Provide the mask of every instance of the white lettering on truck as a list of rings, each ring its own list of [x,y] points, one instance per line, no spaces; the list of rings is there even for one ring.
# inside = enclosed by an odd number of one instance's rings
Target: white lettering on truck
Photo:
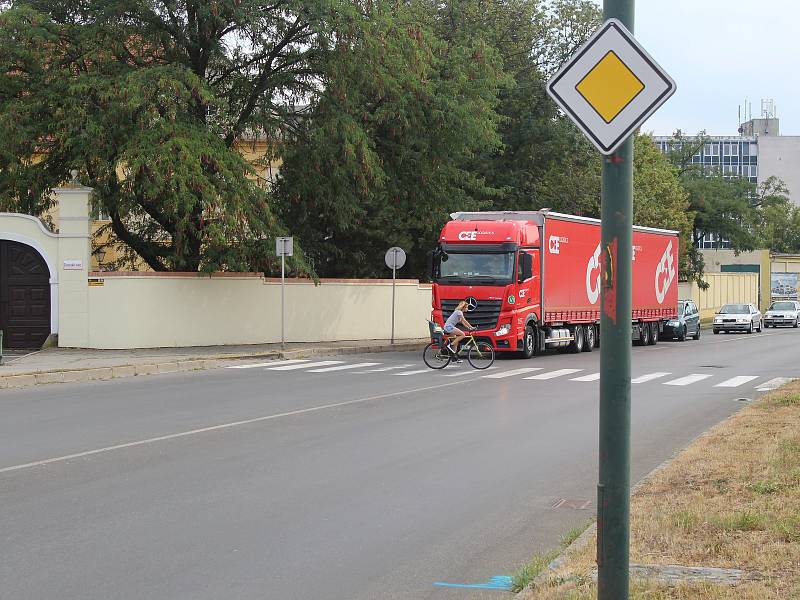
[[[663,304],[668,290],[675,278],[676,274],[672,249],[673,251],[673,242],[670,241],[655,271],[655,286],[656,298],[659,304]]]
[[[600,295],[601,287],[600,282],[601,278],[599,257],[601,252],[601,246],[599,243],[593,255],[589,259],[586,271],[586,291],[590,304],[594,304],[598,302]],[[595,271],[596,273],[596,277],[591,277]]]
[[[477,231],[463,231],[458,233],[458,239],[464,241],[470,240],[474,241],[477,237]]]

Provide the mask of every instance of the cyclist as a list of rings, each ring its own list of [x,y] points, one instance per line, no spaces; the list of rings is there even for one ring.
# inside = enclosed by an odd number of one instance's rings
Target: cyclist
[[[468,307],[468,303],[464,299],[458,304],[453,312],[446,321],[443,329],[445,334],[449,340],[447,348],[456,359],[456,362],[460,362],[457,356],[456,351],[461,341],[466,337],[465,333],[456,327],[457,324],[462,323],[470,330],[476,329],[468,322],[464,316],[464,310]]]

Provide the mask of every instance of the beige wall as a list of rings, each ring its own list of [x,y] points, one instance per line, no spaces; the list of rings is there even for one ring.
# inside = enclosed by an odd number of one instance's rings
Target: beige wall
[[[779,177],[787,186],[790,198],[795,205],[800,205],[800,136],[771,136],[760,136],[758,140],[758,180],[759,184],[771,176]]]
[[[280,342],[280,282],[250,274],[222,274],[213,276],[190,274],[115,274],[101,273],[102,285],[89,287],[89,320],[87,348],[129,348],[271,343]],[[391,280],[362,281],[324,280],[317,286],[306,280],[289,280],[286,286],[286,342],[388,339],[391,333]],[[398,280],[396,292],[395,338],[419,338],[428,336],[425,320],[431,313],[431,288],[414,280]]]
[[[679,294],[681,299],[691,299],[696,302],[701,313],[701,318],[706,319],[711,318],[720,307],[728,303],[750,303],[759,304],[759,275],[754,273],[706,273],[703,278],[709,285],[708,289],[702,291],[695,282],[679,284]]]

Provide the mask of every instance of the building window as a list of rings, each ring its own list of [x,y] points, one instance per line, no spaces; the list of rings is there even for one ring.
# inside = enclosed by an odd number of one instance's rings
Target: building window
[[[720,238],[716,234],[710,233],[704,236],[704,238],[696,245],[700,249],[732,249],[732,244],[728,241]]]

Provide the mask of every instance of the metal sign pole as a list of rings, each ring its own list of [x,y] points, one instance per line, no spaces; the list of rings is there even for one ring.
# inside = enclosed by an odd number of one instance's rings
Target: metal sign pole
[[[599,465],[597,535],[598,600],[625,600],[629,599],[630,484],[631,345],[632,263],[633,138],[629,137],[614,154],[604,158],[602,168],[601,209],[602,215],[603,280],[601,324],[599,451]],[[635,0],[604,0],[604,19],[616,18],[633,32]]]
[[[281,349],[285,351],[285,261],[286,241],[282,239],[281,266]]]
[[[394,344],[395,330],[395,294],[396,276],[397,254],[397,250],[394,250],[393,265],[395,265],[392,269],[393,278],[392,293],[392,305],[391,328],[391,344]]]

